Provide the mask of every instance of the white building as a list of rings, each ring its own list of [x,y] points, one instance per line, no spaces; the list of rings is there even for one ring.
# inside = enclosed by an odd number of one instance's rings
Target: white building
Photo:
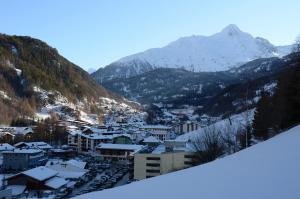
[[[172,130],[172,127],[161,125],[144,125],[139,128],[140,131],[148,132],[149,133],[153,136],[162,141],[169,139],[170,139],[171,134]]]

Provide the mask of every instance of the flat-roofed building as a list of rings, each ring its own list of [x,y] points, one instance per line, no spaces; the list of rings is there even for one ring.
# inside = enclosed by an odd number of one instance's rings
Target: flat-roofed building
[[[164,174],[174,171],[190,167],[193,165],[193,158],[195,154],[188,144],[183,142],[177,143],[177,141],[167,142],[169,143],[162,144],[158,146],[152,150],[144,150],[139,152],[134,155],[134,180],[141,180],[147,178],[153,177]]]
[[[116,160],[114,161],[123,160],[128,160],[130,156],[131,156],[143,149],[146,146],[142,145],[124,144],[108,144],[102,143],[96,147],[96,152],[99,157],[104,160]]]

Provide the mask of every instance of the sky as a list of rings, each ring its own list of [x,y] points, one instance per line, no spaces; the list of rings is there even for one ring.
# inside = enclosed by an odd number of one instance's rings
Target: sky
[[[287,45],[293,43],[300,32],[300,0],[294,0],[176,0],[25,0],[0,0],[1,11],[0,16],[0,33],[12,35],[25,35],[40,39],[57,49],[61,55],[85,69],[102,67],[125,56],[146,50],[155,47],[161,47],[181,37],[193,35],[210,35],[218,32],[229,24],[236,24],[242,31],[250,33],[254,36],[260,36],[265,38],[275,45]]]

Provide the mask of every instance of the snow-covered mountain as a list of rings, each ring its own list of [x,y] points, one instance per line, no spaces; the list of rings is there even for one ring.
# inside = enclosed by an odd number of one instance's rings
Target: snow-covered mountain
[[[166,46],[161,48],[155,48],[125,57],[101,69],[93,74],[94,79],[105,81],[117,77],[127,77],[142,73],[150,70],[153,68],[183,68],[187,70],[200,72],[198,71],[223,71],[235,66],[238,66],[249,61],[260,58],[276,57],[280,57],[289,53],[291,49],[291,46],[274,46],[266,39],[259,37],[254,37],[248,33],[242,31],[235,25],[230,24],[220,32],[209,36],[194,36],[184,37],[172,42]],[[118,72],[122,70],[122,74]]]
[[[281,199],[283,198],[296,199],[300,198],[299,182],[300,174],[299,170],[300,164],[300,155],[298,152],[300,148],[299,142],[300,138],[300,126],[297,126],[271,139],[231,155],[206,164],[168,174],[137,182],[116,188],[90,193],[76,197],[79,199],[90,199],[103,198],[110,199],[121,198],[140,199],[165,198],[180,199],[184,198],[229,199]]]

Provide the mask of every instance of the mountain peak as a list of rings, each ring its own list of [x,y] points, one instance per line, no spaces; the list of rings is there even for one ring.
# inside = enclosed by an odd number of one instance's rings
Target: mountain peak
[[[234,24],[230,24],[224,28],[221,32],[224,33],[228,34],[229,36],[236,35],[240,33],[242,33],[242,32],[238,27],[238,26]]]

